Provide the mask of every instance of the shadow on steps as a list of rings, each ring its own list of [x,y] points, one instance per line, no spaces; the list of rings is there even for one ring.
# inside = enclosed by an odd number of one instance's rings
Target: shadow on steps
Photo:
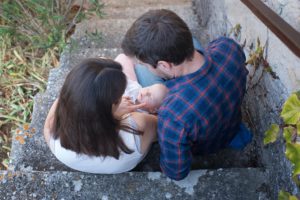
[[[252,167],[250,168],[262,167],[262,163],[261,161],[255,139],[250,144],[240,151],[231,149],[225,149],[220,151],[220,152],[203,156],[193,156],[192,170],[199,169],[207,169],[230,168],[245,168]],[[156,141],[152,146],[148,154],[143,161],[131,171],[160,171],[159,162],[159,158],[160,152],[159,145]]]

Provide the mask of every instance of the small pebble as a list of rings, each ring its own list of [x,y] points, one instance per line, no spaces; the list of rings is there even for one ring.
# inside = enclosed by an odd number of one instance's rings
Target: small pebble
[[[170,199],[172,196],[173,195],[169,193],[165,193],[167,194],[165,195],[167,199]]]

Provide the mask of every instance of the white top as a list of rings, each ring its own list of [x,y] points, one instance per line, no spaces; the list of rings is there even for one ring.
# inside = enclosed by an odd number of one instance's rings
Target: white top
[[[124,142],[128,148],[134,151],[133,153],[127,154],[122,151],[121,152],[118,160],[113,157],[109,156],[105,157],[95,156],[90,156],[82,154],[77,154],[76,152],[66,149],[62,147],[59,139],[55,140],[52,136],[50,139],[50,148],[52,152],[56,157],[59,160],[66,165],[71,168],[79,171],[91,173],[108,174],[113,174],[120,173],[128,171],[132,169],[145,157],[146,153],[144,154],[140,153],[140,137],[131,133],[126,132],[121,130],[119,133]],[[129,116],[129,122],[131,125],[133,120]]]
[[[123,95],[124,96],[129,96],[134,103],[135,103],[140,90],[141,89],[142,89],[141,85],[136,81],[133,81],[129,79],[127,79],[127,86]]]
[[[134,80],[127,79],[127,87],[125,89],[123,96],[127,96],[130,97],[134,104],[135,103],[136,103],[137,98],[139,93],[142,88],[142,86],[136,81],[132,81]],[[146,113],[150,113],[148,111],[140,109],[137,109],[138,112]]]

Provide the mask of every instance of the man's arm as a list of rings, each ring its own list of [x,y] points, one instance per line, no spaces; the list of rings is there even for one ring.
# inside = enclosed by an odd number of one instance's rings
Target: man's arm
[[[120,63],[122,65],[123,71],[128,78],[129,79],[135,81],[137,81],[137,79],[134,68],[134,64],[132,60],[133,59],[131,59],[127,56],[124,54],[119,54],[115,59],[115,61]]]
[[[187,133],[185,129],[184,125],[174,119],[170,118],[160,119],[159,116],[158,123],[158,138],[160,146],[161,151],[160,160],[160,165],[163,172],[170,178],[176,180],[180,180],[186,177],[190,171],[192,156],[190,148],[191,148],[189,143],[187,139]]]

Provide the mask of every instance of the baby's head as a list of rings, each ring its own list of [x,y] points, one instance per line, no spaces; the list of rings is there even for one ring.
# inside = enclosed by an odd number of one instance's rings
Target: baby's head
[[[151,113],[157,113],[158,108],[159,108],[162,103],[168,92],[168,88],[165,85],[161,84],[155,84],[150,86],[142,88],[139,93],[137,99],[138,102],[142,103],[146,103],[146,107],[145,105],[144,109]]]

